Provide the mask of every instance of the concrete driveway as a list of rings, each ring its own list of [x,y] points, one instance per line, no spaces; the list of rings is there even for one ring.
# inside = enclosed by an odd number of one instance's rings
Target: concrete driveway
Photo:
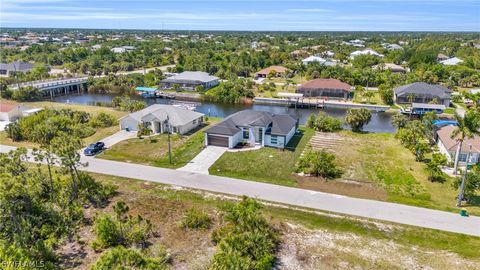
[[[208,146],[203,150],[193,159],[189,163],[183,167],[179,168],[178,170],[197,173],[204,174],[209,174],[208,169],[224,154],[227,149],[226,147]]]
[[[109,148],[110,147],[124,140],[130,139],[136,137],[137,133],[136,131],[129,131],[121,130],[116,133],[105,138],[100,140],[101,141],[105,143],[105,147]]]

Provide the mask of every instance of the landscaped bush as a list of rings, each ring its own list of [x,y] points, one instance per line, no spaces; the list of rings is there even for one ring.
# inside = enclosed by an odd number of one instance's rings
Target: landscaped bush
[[[301,157],[297,165],[296,171],[311,175],[318,176],[322,177],[326,179],[333,179],[341,176],[342,172],[335,163],[335,156],[332,154],[325,151],[326,150],[316,151],[310,149]]]
[[[123,96],[121,97],[117,96],[112,99],[112,106],[123,111],[134,112],[145,108],[146,107],[146,103],[145,102],[131,99],[129,96]]]
[[[99,216],[95,218],[94,227],[96,238],[93,244],[93,249],[100,249],[118,246],[135,246],[144,247],[152,232],[152,226],[149,220],[145,220],[140,216],[135,217],[128,215],[129,207],[123,202],[118,202],[114,207],[115,215],[113,216],[105,214]]]
[[[191,208],[185,215],[182,219],[181,223],[181,227],[185,229],[187,228],[192,229],[207,229],[210,227],[211,223],[212,222],[210,217],[205,213],[195,208]]]
[[[100,270],[123,269],[133,269],[152,270],[156,270],[167,269],[166,264],[168,260],[168,256],[165,254],[159,256],[153,257],[148,256],[134,249],[128,249],[122,246],[118,246],[103,253],[100,257],[91,268],[93,270]]]
[[[278,242],[276,233],[260,213],[261,205],[253,199],[244,197],[241,202],[235,204],[231,204],[225,207],[224,226],[216,230],[212,235],[212,239],[217,245],[217,251],[213,259],[210,269],[271,269],[275,260],[275,253]]]
[[[342,122],[338,119],[327,115],[326,113],[321,112],[316,116],[312,113],[307,120],[307,127],[312,128],[318,131],[327,132],[332,132],[337,131],[342,129]]]

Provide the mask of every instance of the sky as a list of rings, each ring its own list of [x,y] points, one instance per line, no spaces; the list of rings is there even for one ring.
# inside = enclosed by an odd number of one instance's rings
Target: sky
[[[179,0],[170,1],[158,0],[0,0],[0,27],[44,27],[67,28],[126,29],[187,30],[234,30],[257,31],[480,31],[480,0],[298,0],[215,0],[211,1]]]

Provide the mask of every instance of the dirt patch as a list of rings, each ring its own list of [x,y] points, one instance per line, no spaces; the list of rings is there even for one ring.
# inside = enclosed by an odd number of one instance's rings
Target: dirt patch
[[[317,177],[298,176],[298,175],[294,177],[298,184],[299,189],[300,188],[336,194],[343,195],[360,198],[372,199],[385,201],[387,199],[387,195],[386,191],[372,183],[366,182],[362,182],[350,180],[343,179],[333,180],[327,180]]]
[[[278,262],[277,269],[400,269],[479,269],[480,263],[462,259],[458,255],[448,252],[423,250],[413,246],[405,246],[389,240],[376,240],[350,233],[329,232],[325,230],[310,230],[288,223],[281,238],[282,243],[278,255]]]

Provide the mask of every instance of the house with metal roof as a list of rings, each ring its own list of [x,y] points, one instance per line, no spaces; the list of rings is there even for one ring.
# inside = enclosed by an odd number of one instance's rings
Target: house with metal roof
[[[186,71],[167,78],[160,82],[160,87],[163,89],[172,89],[176,84],[180,88],[186,90],[195,90],[196,87],[201,86],[206,90],[218,85],[219,83],[219,78],[211,75],[205,72],[197,71]]]
[[[34,66],[33,64],[27,62],[15,61],[11,63],[0,63],[0,76],[5,77],[7,77],[16,72],[26,73],[27,72],[32,70]]]
[[[287,114],[275,114],[270,112],[250,110],[243,110],[229,116],[219,123],[210,128],[205,131],[205,145],[223,146],[224,147],[233,148],[239,145],[260,146],[266,146],[284,149],[295,133],[298,127],[298,120]]]
[[[441,85],[430,84],[423,82],[416,82],[414,83],[398,87],[394,89],[394,94],[396,103],[429,103],[436,99],[437,104],[442,104],[448,107],[450,106],[451,94],[451,90]]]
[[[184,134],[196,128],[202,124],[204,114],[173,105],[158,104],[154,104],[142,110],[135,112],[123,117],[119,121],[121,130],[130,130],[137,131],[140,125],[150,128],[155,133],[166,133],[170,126],[171,133]]]

